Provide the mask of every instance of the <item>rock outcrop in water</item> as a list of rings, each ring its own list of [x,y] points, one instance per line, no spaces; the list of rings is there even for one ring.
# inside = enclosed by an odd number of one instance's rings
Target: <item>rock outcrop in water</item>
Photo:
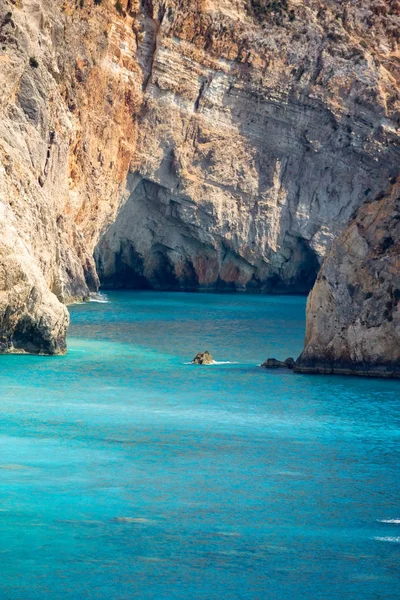
[[[307,292],[313,284],[321,261],[332,240],[343,230],[352,212],[382,189],[399,170],[398,3],[394,1],[287,0],[270,4],[261,0],[120,0],[0,0],[0,348],[4,351],[64,352],[68,317],[64,304],[82,299],[98,288],[99,281],[92,255],[95,250],[98,272],[105,285],[165,289],[228,289]]]
[[[297,372],[356,374],[369,376],[400,377],[400,184],[396,183],[388,194],[379,195],[376,199],[363,205],[359,210],[344,233],[335,241],[325,260],[317,281],[308,301],[306,342],[305,349],[295,366]]]
[[[270,358],[263,362],[261,366],[267,369],[279,369],[281,368],[293,370],[296,364],[293,358],[289,357],[289,358],[285,359],[285,361],[280,361],[274,358]]]
[[[214,364],[214,361],[212,355],[207,351],[203,352],[201,352],[197,354],[194,358],[192,362],[192,364],[203,365],[207,365]]]

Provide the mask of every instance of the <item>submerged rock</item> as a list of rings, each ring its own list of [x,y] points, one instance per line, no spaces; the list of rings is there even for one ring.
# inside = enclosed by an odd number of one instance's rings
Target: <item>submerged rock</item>
[[[294,369],[296,363],[292,357],[288,357],[285,361],[280,361],[274,358],[270,358],[265,361],[261,366],[268,369],[285,368],[290,369]]]
[[[202,353],[198,353],[195,357],[192,362],[192,364],[206,365],[213,364],[214,362],[212,355],[207,351],[206,351]]]

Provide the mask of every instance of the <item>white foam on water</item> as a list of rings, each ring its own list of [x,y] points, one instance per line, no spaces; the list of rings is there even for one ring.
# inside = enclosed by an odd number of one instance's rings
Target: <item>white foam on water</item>
[[[388,537],[375,537],[374,539],[378,541],[381,541],[395,543],[400,543],[400,536],[394,536],[396,537],[390,536],[386,536]]]
[[[381,523],[396,524],[400,524],[400,519],[381,519],[383,520],[379,520],[377,521]]]
[[[108,298],[105,294],[101,293],[92,293],[89,298],[89,302],[102,303],[109,303],[109,299]]]
[[[238,364],[237,362],[225,361],[214,361],[211,363],[199,366],[208,366],[219,365],[234,364]],[[186,362],[183,364],[188,365],[196,364],[191,361],[190,362]]]
[[[225,361],[214,361],[213,364],[216,365],[233,364],[238,364],[237,362]]]

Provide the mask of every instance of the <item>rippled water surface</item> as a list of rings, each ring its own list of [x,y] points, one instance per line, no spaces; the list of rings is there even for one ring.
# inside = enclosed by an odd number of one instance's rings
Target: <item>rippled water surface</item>
[[[297,356],[303,344],[305,302],[304,298],[135,292],[109,295],[109,303],[91,303],[74,307],[67,357],[0,357],[0,484],[0,599],[45,599],[245,599],[364,600],[400,598],[400,459],[400,382],[338,377],[299,376],[287,371],[269,372],[256,366],[267,357]],[[222,364],[199,368],[185,363],[199,351],[209,349]]]

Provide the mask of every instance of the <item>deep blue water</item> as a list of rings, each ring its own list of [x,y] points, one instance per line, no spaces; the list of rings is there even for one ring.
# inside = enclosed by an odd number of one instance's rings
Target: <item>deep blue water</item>
[[[1,600],[86,599],[106,600],[149,599],[228,599],[363,600],[400,598],[400,468],[400,382],[338,377],[300,376],[287,371],[269,372],[257,366],[264,358],[298,356],[303,343],[305,299],[293,297],[140,293],[109,294],[109,304],[92,303],[71,308],[72,322],[68,356],[55,358],[2,356],[0,360],[0,562],[0,596]],[[236,363],[199,367],[184,364],[199,351],[209,349],[217,360]]]

